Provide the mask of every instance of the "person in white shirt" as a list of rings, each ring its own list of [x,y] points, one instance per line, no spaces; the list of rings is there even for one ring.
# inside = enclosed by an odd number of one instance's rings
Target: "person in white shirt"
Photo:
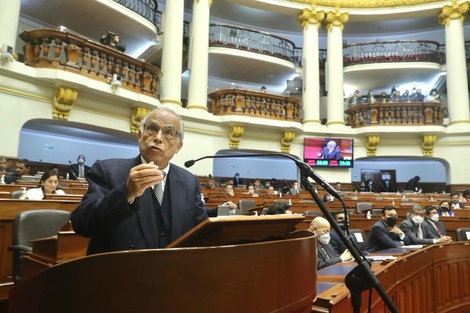
[[[57,189],[59,182],[58,176],[56,170],[50,170],[45,172],[41,178],[38,188],[29,189],[26,193],[26,198],[33,200],[42,200],[46,194],[54,194],[65,195],[64,191],[60,189]]]

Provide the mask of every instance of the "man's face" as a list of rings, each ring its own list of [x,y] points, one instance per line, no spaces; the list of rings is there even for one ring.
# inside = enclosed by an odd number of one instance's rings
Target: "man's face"
[[[422,209],[420,210],[416,210],[412,213],[410,215],[411,218],[415,216],[419,216],[424,218],[425,216],[424,210]]]
[[[256,187],[260,186],[260,181],[258,180],[257,179],[254,183],[254,184]]]
[[[228,194],[233,194],[233,186],[231,185],[226,185],[225,189]]]
[[[181,149],[183,142],[179,139],[180,125],[178,117],[170,112],[162,110],[156,110],[147,117],[146,124],[142,132],[139,129],[138,138],[140,152],[145,160],[149,162],[153,161],[161,169],[165,168],[168,164],[169,160]]]
[[[433,208],[435,209],[432,209],[430,210],[428,215],[425,216],[430,219],[433,215],[437,214],[437,209]]]
[[[335,144],[333,143],[328,143],[327,146],[328,149],[331,150],[335,148]]]
[[[339,222],[343,222],[345,218],[345,217],[344,213],[340,213],[336,215],[336,221]]]
[[[452,195],[451,198],[452,203],[456,204],[459,203],[459,196],[457,195]]]
[[[29,168],[26,167],[24,163],[17,163],[16,166],[16,172],[21,175],[25,175],[29,172]]]
[[[4,158],[0,158],[0,169],[2,170],[6,170],[7,168],[7,160]]]
[[[341,184],[336,184],[336,190],[340,190],[341,188]]]
[[[293,186],[293,188],[298,188],[298,183],[294,183]]]
[[[382,219],[385,220],[389,217],[397,217],[397,212],[394,208],[393,210],[386,210],[384,213],[384,215],[382,215]]]

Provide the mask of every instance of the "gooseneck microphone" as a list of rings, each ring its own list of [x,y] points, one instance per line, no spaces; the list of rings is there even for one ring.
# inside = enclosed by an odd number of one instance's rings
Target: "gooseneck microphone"
[[[295,157],[285,153],[278,153],[273,152],[273,153],[246,154],[232,155],[224,155],[206,156],[199,158],[195,160],[189,160],[184,163],[185,167],[188,168],[192,166],[197,162],[204,159],[213,158],[228,158],[251,157],[270,156],[277,157],[281,157],[288,158],[294,161],[302,174],[311,178],[327,191],[329,193],[336,198],[341,198],[337,191],[327,182],[312,170],[312,169],[309,165]]]
[[[210,173],[208,176],[210,180],[214,183],[214,185],[218,190],[221,194],[222,193],[228,202],[232,202],[229,198],[225,191],[223,190],[222,189],[215,180]]]
[[[76,172],[72,170],[72,172],[71,170],[72,174],[75,178],[85,190],[88,190],[88,187],[84,184],[83,183],[81,180],[82,179],[79,179],[75,173]],[[70,159],[69,162],[72,168],[75,166],[71,163]]]

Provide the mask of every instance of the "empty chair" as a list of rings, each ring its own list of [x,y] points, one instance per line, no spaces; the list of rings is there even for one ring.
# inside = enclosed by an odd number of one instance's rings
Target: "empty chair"
[[[356,210],[358,214],[360,214],[364,213],[368,211],[371,211],[373,206],[373,203],[369,202],[358,202],[356,205]]]
[[[13,228],[13,245],[9,247],[9,250],[13,252],[13,264],[12,271],[13,281],[16,283],[20,282],[21,276],[22,258],[25,253],[32,251],[32,245],[30,240],[48,237],[55,235],[68,223],[70,216],[70,212],[61,210],[44,209],[42,210],[29,210],[18,213],[15,218]]]
[[[358,243],[359,245],[360,250],[364,250],[364,249],[366,245],[367,238],[366,237],[365,231],[361,229],[350,229],[349,231],[350,235],[354,237]]]
[[[314,210],[306,210],[308,211],[304,211],[303,214],[305,216],[310,216],[314,217],[321,216],[324,214],[320,211]]]
[[[15,191],[11,192],[10,198],[11,197],[13,199],[18,199],[23,195],[23,191],[22,190],[19,190]]]
[[[249,214],[249,209],[251,209],[257,207],[256,201],[255,200],[247,199],[240,199],[238,203],[238,207],[242,214],[247,215]]]
[[[374,216],[381,216],[382,212],[382,209],[372,209],[371,215],[372,214]]]
[[[456,240],[459,241],[469,241],[470,239],[470,228],[458,228],[456,231]]]

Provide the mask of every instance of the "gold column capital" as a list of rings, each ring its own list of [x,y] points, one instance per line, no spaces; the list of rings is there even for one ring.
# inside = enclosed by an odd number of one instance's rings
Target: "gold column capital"
[[[133,110],[131,118],[131,127],[130,132],[133,133],[138,133],[140,125],[140,123],[145,116],[149,111],[149,109],[143,107],[135,106],[137,107],[133,107]]]
[[[442,8],[440,13],[438,17],[439,23],[442,25],[449,25],[451,19],[460,19],[462,25],[465,19],[465,14],[469,11],[470,5],[468,2],[464,2],[460,4],[456,0],[452,0],[452,4],[450,5],[444,5]]]
[[[317,25],[316,26],[318,30],[321,24],[321,23],[325,18],[325,12],[323,11],[318,11],[314,8],[311,9],[305,8],[298,14],[297,20],[297,24],[303,29],[304,29],[308,28],[310,24],[315,25]]]
[[[337,6],[334,11],[330,11],[326,12],[326,16],[322,23],[323,23],[323,28],[328,31],[329,30],[331,31],[334,26],[340,27],[340,28],[342,32],[344,28],[344,24],[348,23],[349,17],[349,13],[345,12],[343,13],[342,14]]]
[[[290,151],[291,144],[295,137],[295,132],[291,131],[285,131],[282,133],[281,140],[281,152],[285,153],[289,153]]]
[[[56,91],[56,93],[52,100],[53,104],[53,108],[52,113],[54,119],[68,120],[70,110],[74,107],[76,100],[78,96],[78,91],[77,89],[65,86],[59,86]]]
[[[436,136],[434,135],[424,135],[421,142],[422,152],[423,156],[433,156],[433,151],[434,145],[436,141]]]
[[[210,8],[211,8],[213,0],[208,0],[209,9]],[[196,0],[196,3],[199,4],[200,2],[200,0]]]
[[[367,156],[376,156],[376,151],[380,141],[380,137],[378,136],[369,136],[367,137],[366,148],[367,149],[366,152]]]
[[[242,126],[233,125],[235,126],[231,126],[229,132],[229,140],[230,140],[229,144],[229,148],[234,149],[238,149],[239,147],[239,143],[244,132],[244,127]]]

